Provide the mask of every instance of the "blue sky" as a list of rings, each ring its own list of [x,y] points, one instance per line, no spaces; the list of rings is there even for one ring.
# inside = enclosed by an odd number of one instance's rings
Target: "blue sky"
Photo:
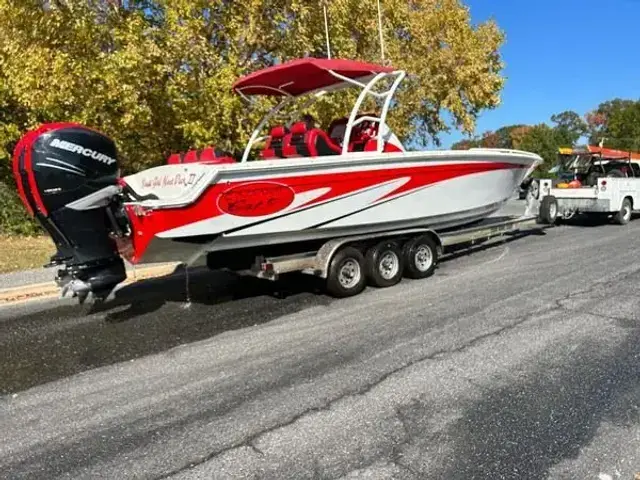
[[[600,102],[617,97],[640,99],[640,0],[537,0],[531,3],[520,0],[463,0],[471,9],[472,20],[475,24],[493,17],[507,36],[501,51],[505,65],[506,84],[501,95],[503,103],[496,109],[483,112],[477,123],[476,133],[499,128],[504,125],[518,123],[533,124],[550,121],[550,115],[565,110],[574,110],[581,115],[597,106]],[[460,132],[453,130],[450,134],[441,134],[442,148],[446,148],[464,136]]]

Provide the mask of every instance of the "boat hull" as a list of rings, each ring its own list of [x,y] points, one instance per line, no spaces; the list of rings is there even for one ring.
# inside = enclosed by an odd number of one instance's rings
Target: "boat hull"
[[[486,218],[501,208],[525,177],[541,160],[539,156],[523,152],[488,150],[456,152],[406,152],[374,156],[370,155],[254,162],[226,165],[189,164],[158,167],[125,178],[124,182],[140,196],[154,194],[157,199],[128,203],[126,207],[132,227],[132,247],[124,255],[133,263],[169,261],[191,262],[204,253],[267,245],[282,244],[415,227],[424,227],[439,230],[463,226]]]

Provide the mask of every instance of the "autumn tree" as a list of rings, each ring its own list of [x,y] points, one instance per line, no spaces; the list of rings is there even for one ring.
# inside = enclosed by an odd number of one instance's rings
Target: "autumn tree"
[[[53,121],[76,121],[101,130],[116,140],[125,173],[162,163],[170,152],[212,144],[234,152],[240,151],[252,129],[271,102],[266,100],[250,108],[230,90],[233,82],[242,75],[279,62],[303,56],[326,56],[322,1],[296,0],[252,0],[246,2],[219,0],[0,0],[0,127],[1,183],[13,184],[6,176],[9,152],[19,136],[39,123]],[[390,112],[390,123],[403,139],[421,145],[449,128],[441,116],[443,109],[450,112],[455,127],[470,133],[481,110],[497,107],[503,82],[500,49],[504,35],[493,21],[472,25],[468,8],[458,0],[381,0],[386,60],[396,67],[407,70],[411,74],[398,94],[398,106]],[[332,57],[380,62],[376,9],[362,10],[362,3],[355,0],[334,0],[327,3]],[[354,95],[347,93],[326,97],[310,111],[324,123],[348,112]]]
[[[473,138],[466,138],[468,139],[463,139],[459,141],[452,144],[451,149],[454,150],[467,150],[471,148],[475,148],[480,146],[480,140]]]
[[[453,144],[451,149],[466,149],[475,147],[490,148],[503,148],[507,149],[518,148],[517,145],[520,139],[530,127],[525,125],[517,124],[502,127],[495,131],[487,131],[478,136],[467,138]]]
[[[591,144],[599,144],[602,140],[606,147],[619,149],[636,151],[640,150],[640,100],[636,101],[620,99],[615,99],[602,103],[594,110],[588,113],[586,117],[590,135],[589,139]]]

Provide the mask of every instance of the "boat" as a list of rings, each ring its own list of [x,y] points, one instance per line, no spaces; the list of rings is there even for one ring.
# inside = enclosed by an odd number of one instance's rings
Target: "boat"
[[[273,249],[284,251],[304,244],[344,236],[422,227],[441,231],[475,223],[498,211],[513,195],[524,178],[543,161],[537,154],[517,150],[491,149],[409,151],[386,122],[396,92],[408,73],[390,66],[347,59],[300,58],[261,69],[236,80],[232,90],[249,102],[260,96],[276,97],[278,104],[259,121],[239,159],[215,147],[172,154],[165,164],[120,177],[116,144],[101,132],[76,123],[47,123],[21,137],[13,153],[13,170],[21,199],[29,212],[36,217],[55,242],[57,251],[48,266],[60,266],[57,281],[65,293],[105,295],[126,278],[124,259],[133,264],[176,261],[189,264],[204,255],[216,257],[218,267],[226,268],[237,262],[242,252]],[[325,130],[302,119],[302,113],[321,96],[354,87],[360,91],[350,114],[335,118]],[[378,112],[360,112],[364,100],[371,97],[377,101]],[[283,119],[277,116],[302,99],[307,101]]]

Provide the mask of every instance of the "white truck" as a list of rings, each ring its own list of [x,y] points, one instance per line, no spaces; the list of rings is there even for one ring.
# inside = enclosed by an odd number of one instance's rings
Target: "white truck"
[[[558,219],[569,219],[578,214],[583,214],[591,216],[611,216],[614,222],[621,225],[627,224],[631,219],[633,210],[640,210],[640,177],[598,177],[594,185],[558,188],[551,179],[540,179],[538,193],[539,209],[539,216],[544,222],[553,223]]]

